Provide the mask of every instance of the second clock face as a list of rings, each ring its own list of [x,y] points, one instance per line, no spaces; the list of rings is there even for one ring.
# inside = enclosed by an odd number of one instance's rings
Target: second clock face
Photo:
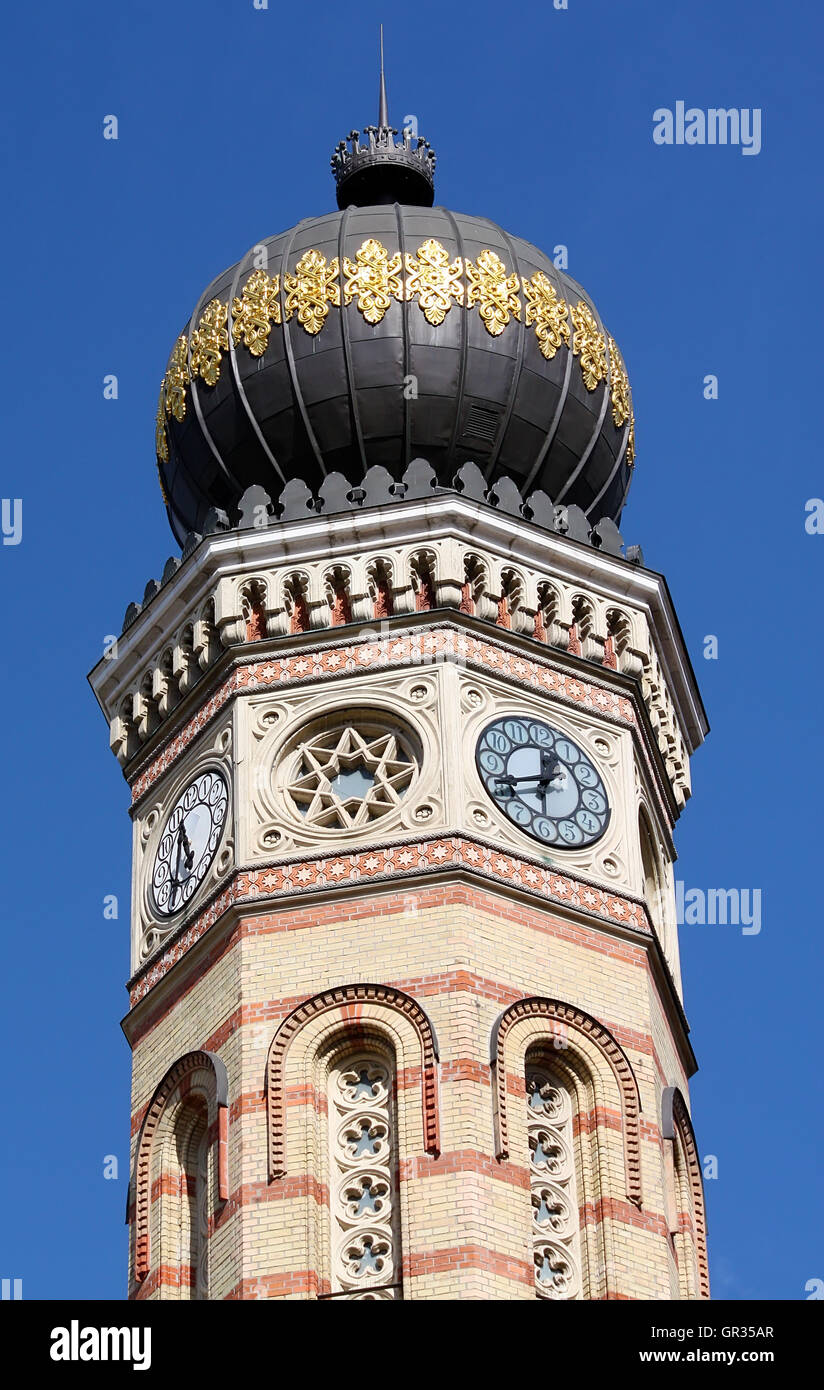
[[[203,880],[215,856],[224,828],[228,803],[227,785],[223,777],[218,771],[207,771],[195,778],[180,795],[165,825],[155,857],[152,880],[152,890],[156,911],[163,917],[171,916],[187,904]]]
[[[476,761],[481,780],[491,798],[515,825],[540,842],[558,849],[575,849],[594,843],[605,831],[611,815],[604,781],[587,754],[567,735],[542,721],[527,717],[510,717],[496,720],[484,729],[477,744]]]

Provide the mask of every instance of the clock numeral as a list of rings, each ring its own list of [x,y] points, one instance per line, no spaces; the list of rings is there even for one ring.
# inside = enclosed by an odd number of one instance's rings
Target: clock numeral
[[[504,754],[508,752],[511,746],[510,741],[504,734],[496,730],[492,730],[487,735],[487,741],[490,747],[499,753]]]
[[[531,742],[537,746],[546,748],[551,747],[554,741],[554,735],[552,731],[548,726],[538,723],[531,723],[529,727],[529,737]]]
[[[530,811],[520,801],[513,799],[508,802],[506,807],[507,813],[513,821],[522,826],[528,826],[532,819]]]
[[[602,815],[606,808],[606,802],[599,792],[591,790],[586,790],[582,796],[582,800],[585,807],[592,812],[598,815]]]
[[[578,824],[586,833],[591,834],[595,833],[599,827],[599,823],[595,817],[587,810],[582,810],[577,813],[576,820]]]
[[[560,758],[566,763],[571,766],[578,763],[580,755],[579,750],[568,740],[563,738],[556,741],[555,750]]]
[[[565,820],[560,823],[559,828],[560,833],[565,842],[569,845],[580,844],[583,838],[579,827],[569,820]]]
[[[585,763],[580,763],[572,769],[575,776],[580,784],[586,787],[591,787],[597,785],[598,777],[593,768]]]
[[[480,762],[482,767],[487,773],[496,774],[500,774],[504,772],[505,764],[503,758],[496,753],[489,750],[484,750],[480,755]]]
[[[554,823],[544,817],[536,817],[533,823],[533,830],[535,834],[543,840],[551,843],[557,839],[557,832]]]
[[[529,737],[526,726],[518,720],[508,720],[504,722],[504,729],[507,736],[511,741],[518,743],[526,743]]]

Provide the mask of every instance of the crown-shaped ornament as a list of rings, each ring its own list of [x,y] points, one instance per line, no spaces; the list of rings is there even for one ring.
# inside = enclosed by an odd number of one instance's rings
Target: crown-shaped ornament
[[[389,125],[383,58],[383,38],[381,25],[381,57],[378,124],[365,127],[363,131],[354,130],[336,146],[330,163],[336,182],[338,208],[395,203],[431,207],[434,201],[434,166],[437,158],[428,141],[414,133],[411,124],[404,124],[401,141],[395,141],[399,131]]]

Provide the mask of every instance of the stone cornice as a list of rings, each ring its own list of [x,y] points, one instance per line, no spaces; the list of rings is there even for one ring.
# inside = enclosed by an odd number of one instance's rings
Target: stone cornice
[[[352,854],[329,854],[301,861],[273,860],[266,864],[244,867],[233,873],[204,907],[181,926],[128,981],[130,1008],[122,1027],[130,1039],[151,998],[155,1007],[186,958],[198,974],[198,958],[218,932],[223,938],[241,918],[257,911],[284,910],[356,897],[366,890],[378,909],[382,895],[410,892],[452,878],[492,889],[535,909],[553,910],[558,916],[616,938],[636,943],[646,950],[652,976],[688,1078],[698,1067],[689,1039],[689,1027],[678,992],[644,902],[625,893],[613,892],[590,880],[550,868],[536,860],[506,852],[481,839],[463,834],[423,838]]]
[[[220,579],[317,561],[336,561],[355,551],[422,544],[451,539],[487,550],[500,560],[536,568],[550,577],[562,579],[611,603],[625,600],[646,613],[662,675],[689,752],[693,752],[708,731],[708,722],[664,576],[587,545],[539,528],[522,519],[452,492],[395,507],[385,506],[334,516],[309,516],[306,520],[270,523],[266,528],[216,533],[205,538],[154,595],[119,639],[117,659],[100,661],[90,674],[90,683],[107,718],[112,720],[124,691],[138,682],[148,659],[180,624],[211,597]]]

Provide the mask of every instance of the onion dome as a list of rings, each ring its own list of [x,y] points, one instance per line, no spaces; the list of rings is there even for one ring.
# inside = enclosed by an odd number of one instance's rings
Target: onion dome
[[[488,220],[432,206],[434,155],[425,141],[389,127],[382,78],[379,123],[339,144],[333,155],[339,210],[307,220],[256,245],[206,288],[172,351],[161,388],[156,425],[157,462],[170,521],[178,540],[202,529],[212,507],[234,516],[243,491],[257,483],[275,497],[295,478],[316,494],[326,475],[337,471],[356,487],[370,467],[384,467],[398,484],[412,459],[424,458],[447,489],[464,463],[474,462],[490,485],[508,475],[523,493],[541,488],[555,504],[578,505],[593,524],[605,517],[618,522],[631,477],[634,454],[634,424],[627,373],[620,352],[587,293],[540,250]]]

